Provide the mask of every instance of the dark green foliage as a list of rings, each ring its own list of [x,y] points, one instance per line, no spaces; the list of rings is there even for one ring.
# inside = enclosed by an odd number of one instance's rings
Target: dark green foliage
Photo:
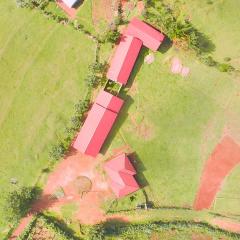
[[[64,144],[63,142],[60,142],[52,146],[52,148],[49,153],[50,158],[54,160],[58,160],[63,157],[67,149]]]
[[[188,19],[182,16],[181,10],[176,7],[174,10],[167,6],[163,3],[159,1],[155,3],[147,2],[146,7],[145,19],[161,30],[165,34],[177,45],[188,48],[192,49],[198,53],[205,52],[209,52],[213,51],[215,47],[213,43],[203,34],[198,31],[191,23]]]
[[[2,217],[4,220],[10,224],[13,223],[17,223],[22,217],[26,215],[29,210],[31,204],[33,200],[35,200],[39,194],[39,189],[31,187],[20,187],[10,192],[3,193],[2,197],[4,200],[4,204],[2,207],[2,212],[6,213]]]
[[[224,63],[220,63],[218,64],[217,65],[217,69],[221,72],[232,72],[236,69],[234,67],[229,64]]]
[[[51,0],[16,0],[16,3],[18,7],[33,8],[37,8],[35,7],[42,9],[43,9],[48,5]]]
[[[87,235],[87,240],[103,240],[105,239],[104,235],[105,236],[104,226],[101,224],[96,224],[98,225],[94,225],[89,228],[89,231]]]
[[[200,58],[201,62],[202,62],[208,66],[216,66],[217,64],[217,62],[211,57],[213,56],[208,56],[202,55]]]
[[[111,30],[111,29],[105,33],[106,34],[102,36],[101,42],[105,42],[116,43],[116,42],[119,38],[120,37],[120,33],[117,29]]]

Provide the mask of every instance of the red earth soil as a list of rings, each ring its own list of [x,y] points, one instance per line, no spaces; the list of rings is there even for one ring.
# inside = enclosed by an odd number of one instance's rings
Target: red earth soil
[[[194,203],[194,209],[197,210],[207,209],[211,207],[217,193],[220,189],[224,179],[232,170],[236,166],[240,163],[240,149],[239,145],[235,143],[233,139],[226,135],[222,140],[216,147],[214,151],[206,163],[204,167],[202,175],[199,189]]]
[[[117,215],[111,216],[106,216],[104,210],[102,209],[102,205],[105,200],[114,198],[113,194],[108,187],[107,181],[102,173],[97,169],[102,169],[103,160],[101,154],[96,158],[90,157],[71,149],[70,154],[58,164],[56,168],[49,176],[40,199],[34,203],[28,217],[22,219],[18,227],[14,232],[11,239],[16,239],[16,237],[20,235],[28,224],[35,213],[40,212],[47,209],[57,211],[59,212],[61,207],[65,204],[70,203],[75,203],[78,208],[74,217],[82,223],[85,224],[94,224],[111,219],[117,219],[126,222],[128,218],[118,217]],[[84,176],[90,179],[92,183],[91,191],[80,196],[73,184],[75,179],[80,176]],[[57,199],[52,198],[53,193],[60,188],[62,188],[64,192],[64,197]]]
[[[240,233],[240,223],[232,222],[220,219],[215,219],[211,222],[213,225],[217,225],[220,228],[225,230],[230,231],[237,233]]]
[[[69,8],[62,0],[56,0],[57,5],[65,12],[66,12],[68,16],[70,19],[74,19],[75,18],[77,13],[77,9],[73,8]]]

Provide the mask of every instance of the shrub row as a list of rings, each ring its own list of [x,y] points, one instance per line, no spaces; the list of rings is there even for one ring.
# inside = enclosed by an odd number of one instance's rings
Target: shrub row
[[[121,239],[136,239],[137,236],[141,236],[142,233],[150,237],[154,232],[173,230],[178,231],[190,230],[198,232],[203,232],[207,234],[222,237],[227,237],[227,239],[233,239],[231,240],[239,239],[240,235],[238,234],[229,232],[212,226],[207,223],[203,222],[200,223],[192,221],[159,221],[155,222],[151,222],[143,224],[130,224],[115,222],[108,222],[97,225],[96,226],[93,231],[94,235],[92,236],[102,236],[104,237],[98,239],[105,239],[104,236],[116,237],[121,237]],[[98,238],[88,238],[94,240]]]

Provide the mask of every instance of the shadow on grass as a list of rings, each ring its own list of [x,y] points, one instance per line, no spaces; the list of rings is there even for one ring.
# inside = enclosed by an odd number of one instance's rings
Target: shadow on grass
[[[110,218],[106,220],[106,221],[102,223],[102,226],[106,235],[111,236],[111,235],[114,236],[121,234],[121,229],[124,229],[130,225],[130,224],[123,219],[119,217],[120,218]]]
[[[159,52],[163,54],[165,53],[172,47],[173,43],[170,39],[169,37],[168,39],[167,35],[164,40],[160,46],[158,50]]]
[[[83,4],[84,0],[78,0],[73,6],[73,8],[77,9]]]
[[[137,175],[135,175],[135,177],[137,181],[141,188],[143,188],[149,185],[149,184],[143,173],[146,169],[143,163],[143,161],[141,161],[139,155],[135,152],[132,153],[128,155],[129,159],[135,168],[137,173]]]

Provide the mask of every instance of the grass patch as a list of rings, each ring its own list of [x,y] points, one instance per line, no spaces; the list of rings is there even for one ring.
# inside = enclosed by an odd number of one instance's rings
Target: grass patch
[[[25,9],[17,9],[14,0],[0,2],[0,39],[1,43],[0,58],[1,85],[0,92],[0,108],[1,112],[0,121],[1,131],[0,136],[1,148],[0,157],[1,161],[0,166],[0,182],[2,191],[8,190],[14,187],[10,183],[10,178],[16,178],[19,185],[29,186],[34,184],[37,180],[42,171],[48,164],[48,154],[50,145],[58,140],[58,135],[56,135],[59,129],[64,129],[74,111],[74,104],[79,99],[83,99],[86,91],[86,86],[84,80],[87,74],[89,64],[95,61],[95,45],[93,41],[81,33],[73,30],[72,28],[58,24],[50,20],[45,19],[38,11]]]

